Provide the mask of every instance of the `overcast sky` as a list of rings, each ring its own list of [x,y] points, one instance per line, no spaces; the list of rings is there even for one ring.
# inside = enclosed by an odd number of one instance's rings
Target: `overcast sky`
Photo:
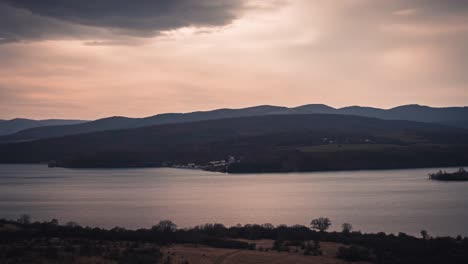
[[[228,107],[235,108],[264,104],[294,106],[312,103],[323,103],[336,107],[359,105],[387,108],[414,103],[435,106],[468,105],[468,0],[270,0],[216,0],[86,0],[74,1],[52,0],[0,0],[0,118],[7,119],[17,117],[37,118],[73,118],[90,119],[118,115],[141,117],[167,112],[185,112]]]

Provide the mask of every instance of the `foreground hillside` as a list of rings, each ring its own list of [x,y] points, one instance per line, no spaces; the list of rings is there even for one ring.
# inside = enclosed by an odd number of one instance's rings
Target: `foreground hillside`
[[[468,134],[467,130],[409,121],[394,121],[354,116],[323,114],[309,115],[279,115],[226,119],[177,124],[162,125],[133,129],[101,132],[27,142],[0,145],[0,163],[35,163],[55,160],[59,166],[74,167],[111,167],[172,166],[192,163],[198,166],[207,166],[212,161],[224,160],[231,156],[232,162],[216,168],[206,168],[232,172],[259,172],[361,169],[400,168],[434,166],[460,166],[468,164]]]
[[[175,224],[167,220],[160,222],[149,229],[130,230],[120,227],[109,229],[82,227],[73,221],[61,226],[55,218],[49,222],[30,222],[29,217],[23,216],[17,222],[4,220],[0,220],[0,263],[84,263],[138,263],[142,264],[159,263],[172,264],[205,263],[209,264],[232,263],[275,263],[332,264],[351,263],[412,264],[423,263],[427,264],[438,263],[465,264],[468,259],[468,238],[432,237],[425,231],[421,231],[422,238],[417,238],[401,233],[397,235],[381,233],[375,234],[364,234],[360,232],[352,232],[352,224],[343,224],[343,232],[326,232],[327,227],[312,224],[310,228],[300,225],[289,226],[281,225],[276,227],[271,224],[251,224],[226,227],[221,224],[207,224],[190,228],[178,229]],[[312,220],[322,223],[329,218],[319,218]]]
[[[468,128],[468,107],[458,107],[436,108],[426,106],[414,105],[409,105],[401,106],[390,109],[384,109],[368,107],[354,106],[339,108],[334,108],[326,105],[318,104],[310,104],[292,108],[264,105],[238,109],[220,109],[209,111],[201,111],[189,113],[173,113],[161,114],[143,118],[113,117],[105,118],[80,124],[70,125],[66,125],[52,124],[46,127],[37,127],[20,131],[17,133],[0,137],[0,142],[14,142],[49,138],[95,132],[143,127],[164,124],[183,123],[199,121],[241,117],[273,115],[308,114],[329,114],[352,115],[391,120],[405,120],[441,124],[456,127]],[[0,131],[3,126],[0,122]]]

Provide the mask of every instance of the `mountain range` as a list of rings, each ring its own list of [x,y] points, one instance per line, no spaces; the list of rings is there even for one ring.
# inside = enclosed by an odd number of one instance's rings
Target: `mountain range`
[[[35,163],[53,160],[60,166],[69,167],[154,167],[193,164],[204,166],[212,161],[225,160],[230,156],[236,157],[236,163],[221,169],[231,172],[265,172],[400,168],[438,166],[460,166],[468,164],[468,130],[436,124],[401,120],[387,120],[349,115],[321,114],[276,114],[272,115],[255,116],[155,125],[136,128],[96,132],[0,145],[0,163]]]
[[[468,128],[468,107],[458,107],[436,108],[418,105],[405,105],[389,109],[355,106],[340,108],[335,108],[321,104],[310,104],[291,108],[286,107],[265,105],[239,109],[220,109],[209,111],[202,111],[187,113],[174,113],[160,114],[143,118],[133,118],[117,116],[105,118],[87,122],[79,120],[59,120],[55,122],[35,121],[31,119],[31,123],[45,124],[41,126],[37,125],[34,127],[25,127],[21,130],[20,126],[16,126],[15,130],[8,130],[8,123],[12,123],[14,120],[0,122],[0,131],[5,131],[0,134],[0,143],[26,141],[102,131],[136,128],[163,124],[180,123],[229,118],[242,117],[272,115],[317,114],[329,114],[352,115],[391,120],[403,120],[441,124],[456,127]]]

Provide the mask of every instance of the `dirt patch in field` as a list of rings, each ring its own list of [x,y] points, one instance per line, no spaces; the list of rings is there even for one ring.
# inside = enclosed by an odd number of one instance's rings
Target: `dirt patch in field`
[[[0,230],[1,232],[6,231],[17,231],[22,229],[19,226],[11,224],[0,224]]]
[[[308,256],[299,251],[291,250],[288,252],[277,252],[270,249],[273,244],[272,240],[241,240],[247,242],[262,245],[263,250],[268,249],[268,251],[250,250],[220,249],[194,245],[176,245],[162,249],[164,257],[162,263],[187,264],[247,264],[278,263],[311,264],[346,264],[347,262],[336,258],[336,254],[337,250],[342,244],[327,242],[321,242],[321,247],[324,255],[319,256]],[[354,262],[362,264],[366,262]]]
[[[242,239],[235,239],[238,241],[245,242],[251,244],[251,243],[256,244],[256,248],[257,250],[262,249],[270,249],[273,247],[274,241],[269,239],[254,240]]]

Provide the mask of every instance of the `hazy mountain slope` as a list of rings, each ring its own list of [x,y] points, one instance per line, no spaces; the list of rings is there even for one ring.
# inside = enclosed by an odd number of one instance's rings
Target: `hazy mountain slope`
[[[56,160],[65,166],[78,167],[117,167],[140,166],[160,166],[167,163],[204,163],[231,155],[243,157],[243,163],[246,167],[236,168],[240,171],[266,171],[393,167],[424,166],[434,164],[457,164],[467,161],[468,130],[458,129],[430,124],[407,121],[394,121],[354,116],[322,114],[302,115],[279,115],[212,120],[189,123],[159,125],[133,129],[100,132],[27,142],[0,145],[0,163],[21,162],[36,162]],[[364,151],[346,152],[309,152],[310,148],[329,144],[329,140],[333,140],[334,144],[358,146],[369,144],[370,148],[393,146],[391,151],[379,151],[370,153],[365,146]],[[277,164],[283,164],[285,160],[293,162],[279,168]],[[266,164],[267,170],[260,164]]]
[[[436,108],[418,105],[406,105],[388,109],[382,109],[369,107],[353,106],[336,109],[330,109],[322,110],[322,113],[327,113],[351,115],[370,117],[392,120],[405,120],[421,122],[436,123],[464,128],[467,127],[468,119],[468,107],[456,107]]]
[[[434,108],[426,106],[414,105],[407,105],[393,108],[388,110],[389,116],[388,118],[396,119],[417,120],[423,122],[445,123],[448,122],[464,122],[468,121],[468,107],[456,107],[438,108]]]
[[[331,114],[335,114],[337,113],[337,109],[334,108],[323,104],[307,104],[309,105],[298,106],[300,107],[290,108],[296,113],[306,114],[309,113],[318,113]]]
[[[12,135],[0,137],[0,142],[9,142],[30,140],[56,137],[102,131],[122,129],[135,128],[154,125],[172,123],[178,123],[237,117],[276,114],[285,114],[291,112],[287,107],[266,106],[257,106],[241,109],[221,109],[210,111],[203,111],[188,113],[175,113],[161,114],[149,117],[143,118],[111,117],[70,126],[58,126],[40,127],[24,130]]]
[[[405,105],[386,110],[377,108],[354,106],[337,109],[335,113],[340,114],[348,114],[386,119],[399,120],[408,120],[422,122],[439,123],[444,124],[449,122],[453,125],[458,125],[459,122],[463,123],[464,121],[468,121],[468,107],[458,107],[436,108],[418,105]]]
[[[453,121],[447,121],[439,122],[442,124],[448,126],[464,128],[467,128],[468,130],[468,120],[455,120]]]
[[[44,138],[48,138],[59,137],[69,135],[87,133],[99,131],[110,130],[115,130],[130,127],[137,121],[133,118],[119,117],[109,117],[93,121],[72,125],[59,125],[53,126],[39,127],[23,130],[11,135],[0,137],[0,142],[17,141],[25,141]]]
[[[36,120],[16,118],[11,120],[0,120],[0,135],[6,135],[15,133],[22,130],[37,127],[49,126],[58,125],[72,125],[82,123],[87,121],[81,120],[64,120],[58,119],[40,120]]]
[[[346,107],[338,109],[337,108],[335,112],[333,112],[339,114],[354,115],[361,116],[378,118],[385,119],[395,119],[390,117],[387,113],[388,110],[381,109],[377,108],[368,107],[354,106],[349,106],[351,107]],[[419,121],[417,120],[411,120],[414,121]]]
[[[377,108],[354,106],[337,109],[321,104],[310,104],[293,108],[273,106],[261,106],[239,109],[221,109],[210,111],[204,111],[188,113],[175,113],[161,114],[149,117],[143,118],[111,117],[80,124],[68,126],[55,126],[41,127],[24,130],[11,135],[0,137],[0,142],[10,142],[40,139],[87,133],[101,131],[134,128],[162,124],[191,122],[226,118],[280,114],[308,114],[315,113],[353,115],[393,120],[408,120],[413,121],[438,123],[452,126],[463,127],[467,127],[468,119],[468,107],[431,108],[426,106],[412,105],[402,106],[386,110]]]

